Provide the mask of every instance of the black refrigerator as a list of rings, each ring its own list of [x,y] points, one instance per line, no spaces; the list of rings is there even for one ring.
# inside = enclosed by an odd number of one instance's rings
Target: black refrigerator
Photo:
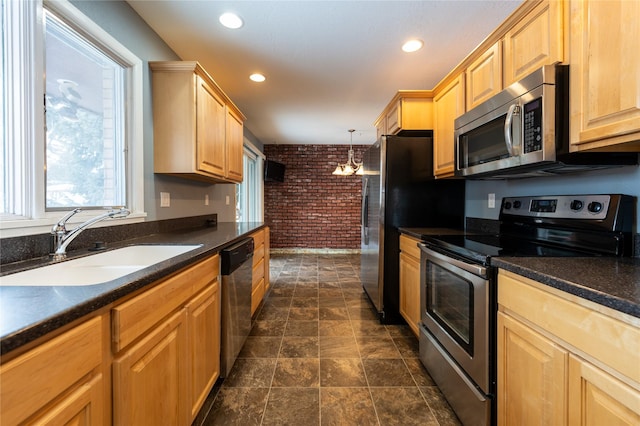
[[[366,293],[375,307],[382,323],[395,324],[404,322],[399,312],[399,227],[441,227],[462,229],[464,225],[465,180],[453,179],[433,179],[433,132],[423,131],[400,136],[383,136],[366,151],[363,157],[361,235],[361,282]]]

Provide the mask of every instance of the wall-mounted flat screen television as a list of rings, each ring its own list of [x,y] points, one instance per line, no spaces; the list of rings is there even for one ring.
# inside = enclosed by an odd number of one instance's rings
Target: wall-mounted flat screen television
[[[269,181],[284,182],[285,169],[285,165],[281,163],[274,161],[270,160],[266,160],[264,164],[264,180]]]

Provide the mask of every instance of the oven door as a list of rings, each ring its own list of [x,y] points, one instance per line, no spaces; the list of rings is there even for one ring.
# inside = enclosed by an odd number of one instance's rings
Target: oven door
[[[465,262],[434,250],[421,244],[421,321],[424,326],[455,362],[486,395],[491,392],[490,366],[490,326],[491,304],[489,271],[481,265]]]

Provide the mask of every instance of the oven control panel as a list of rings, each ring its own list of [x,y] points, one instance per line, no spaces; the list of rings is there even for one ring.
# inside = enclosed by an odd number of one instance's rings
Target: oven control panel
[[[598,220],[605,219],[610,205],[611,199],[611,195],[563,195],[559,196],[540,196],[518,197],[505,197],[502,202],[501,215],[553,218],[562,219],[567,219]]]

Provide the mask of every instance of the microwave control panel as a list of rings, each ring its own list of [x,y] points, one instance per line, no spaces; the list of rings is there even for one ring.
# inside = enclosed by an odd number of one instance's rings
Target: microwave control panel
[[[523,149],[525,154],[542,150],[542,98],[538,98],[524,105],[523,112]]]

